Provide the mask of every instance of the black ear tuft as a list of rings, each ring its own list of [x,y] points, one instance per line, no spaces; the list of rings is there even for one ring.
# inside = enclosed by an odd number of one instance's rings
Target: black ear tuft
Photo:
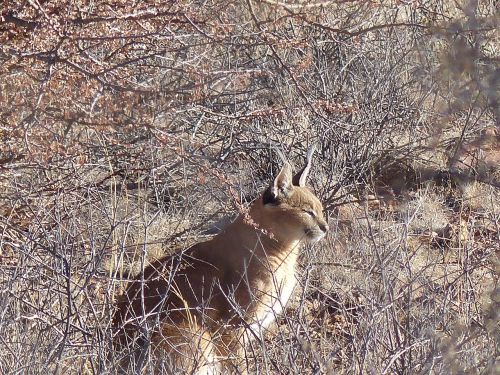
[[[264,192],[262,198],[262,200],[264,205],[269,204],[277,205],[278,203],[278,199],[274,192],[274,191],[273,187],[268,187]]]

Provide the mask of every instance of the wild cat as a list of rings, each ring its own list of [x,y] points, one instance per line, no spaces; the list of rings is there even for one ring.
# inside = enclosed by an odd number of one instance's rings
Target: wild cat
[[[125,372],[139,372],[145,361],[154,361],[155,373],[175,374],[180,373],[211,374],[241,372],[239,365],[246,343],[254,337],[260,337],[262,330],[268,327],[284,309],[297,283],[295,269],[302,243],[317,241],[324,237],[328,229],[321,202],[305,184],[311,165],[313,149],[308,152],[306,166],[293,177],[291,165],[285,161],[281,170],[261,196],[251,204],[248,213],[241,215],[220,233],[208,241],[199,243],[186,250],[154,262],[132,281],[118,304],[113,323],[116,331],[114,342],[116,351],[127,359],[121,362]]]

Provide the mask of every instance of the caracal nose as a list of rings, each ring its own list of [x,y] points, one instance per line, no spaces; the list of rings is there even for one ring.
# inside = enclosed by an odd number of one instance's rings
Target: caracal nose
[[[320,223],[319,226],[322,231],[326,233],[329,229],[329,227],[327,223]]]

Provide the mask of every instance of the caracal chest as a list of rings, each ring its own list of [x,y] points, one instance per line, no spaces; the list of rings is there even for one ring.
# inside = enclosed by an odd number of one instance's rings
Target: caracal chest
[[[271,277],[266,284],[260,286],[262,293],[251,327],[254,332],[259,332],[263,329],[267,328],[283,311],[291,296],[296,286],[297,282],[295,271],[296,259],[294,257],[288,259],[276,266],[272,267]]]

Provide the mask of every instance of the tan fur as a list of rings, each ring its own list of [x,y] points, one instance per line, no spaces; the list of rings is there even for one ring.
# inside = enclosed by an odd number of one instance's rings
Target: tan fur
[[[186,251],[162,259],[152,264],[130,284],[119,305],[114,318],[114,325],[117,331],[115,345],[118,350],[125,348],[138,352],[129,356],[138,362],[150,344],[154,358],[167,362],[158,366],[158,373],[177,373],[184,371],[189,373],[208,374],[236,372],[246,341],[260,337],[262,329],[268,327],[283,310],[296,284],[295,268],[300,246],[304,241],[316,241],[323,237],[328,228],[324,218],[320,201],[307,187],[292,185],[291,169],[287,163],[268,190],[251,205],[248,215],[242,215],[222,232],[208,241],[196,244]]]

